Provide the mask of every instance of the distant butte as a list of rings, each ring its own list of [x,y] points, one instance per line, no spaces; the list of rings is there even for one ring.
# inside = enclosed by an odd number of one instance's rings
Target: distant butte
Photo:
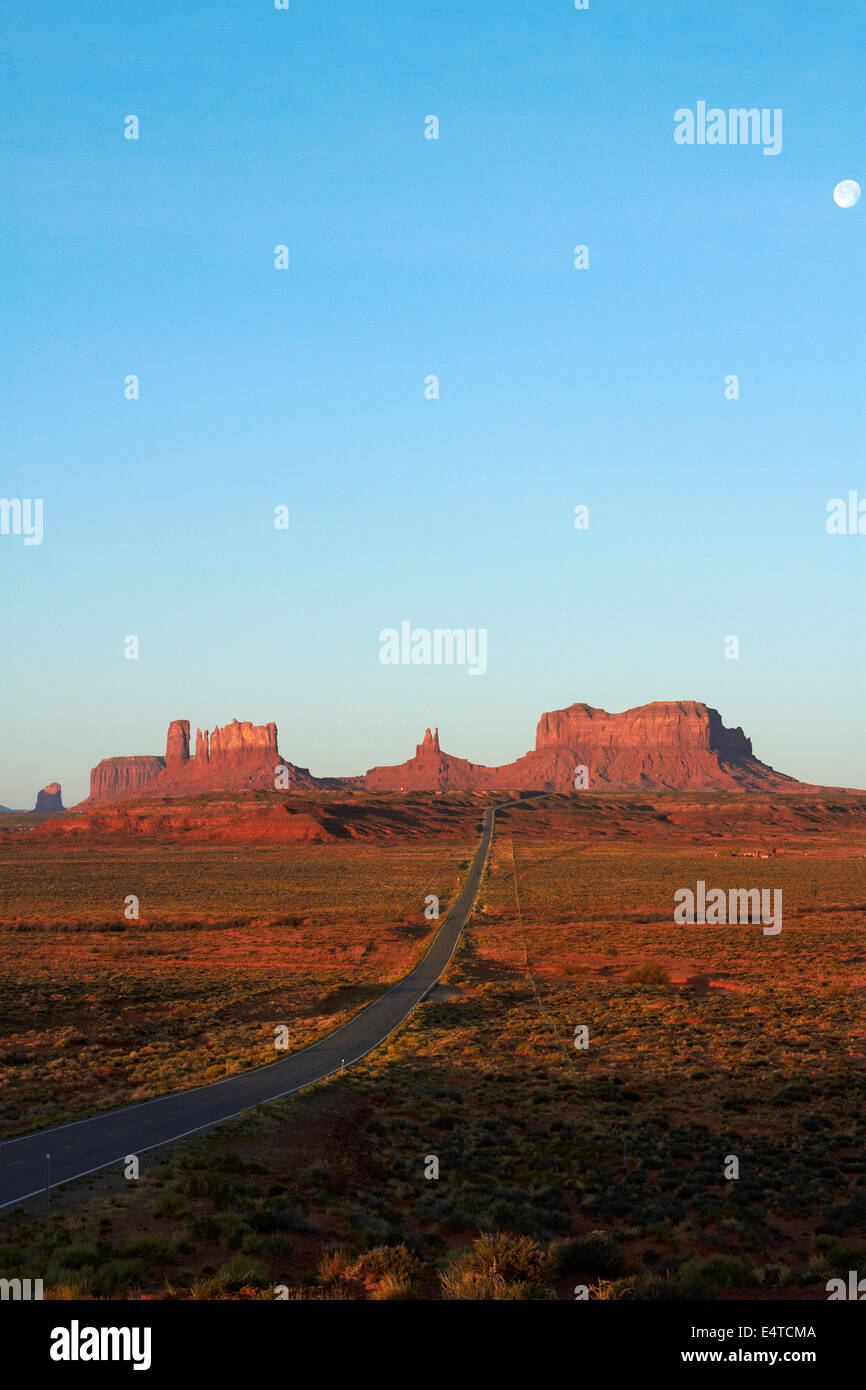
[[[47,785],[37,793],[36,804],[34,809],[35,813],[57,813],[65,810],[62,801],[61,785],[55,782]]]
[[[281,789],[296,790],[362,788],[373,791],[514,791],[573,790],[577,766],[588,767],[589,790],[711,790],[795,792],[812,789],[755,758],[750,741],[740,728],[726,729],[718,712],[698,701],[656,702],[616,714],[581,703],[540,716],[534,749],[510,764],[497,767],[482,766],[440,751],[439,730],[427,728],[414,756],[400,765],[375,767],[361,777],[315,778],[308,770],[286,761],[278,751],[276,724],[256,725],[236,720],[211,732],[196,730],[195,753],[190,753],[190,726],[188,720],[174,720],[169,727],[164,757],[151,755],[103,759],[91,772],[90,796],[83,806],[94,806],[125,799],[187,795],[199,792],[274,789],[279,768]]]
[[[147,755],[103,759],[91,772],[89,799],[82,805],[93,806],[131,798],[173,796],[225,790],[274,789],[277,766],[286,766],[288,787],[309,788],[330,785],[329,781],[312,778],[308,770],[284,763],[277,749],[277,729],[275,723],[259,726],[234,719],[231,724],[203,734],[197,729],[195,753],[190,755],[189,720],[173,720],[169,727],[164,757]]]

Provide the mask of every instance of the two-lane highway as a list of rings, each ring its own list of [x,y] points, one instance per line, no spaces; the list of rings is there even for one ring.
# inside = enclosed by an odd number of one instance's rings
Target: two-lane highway
[[[393,1033],[440,978],[455,952],[462,931],[474,906],[490,847],[497,806],[485,813],[482,836],[461,892],[418,966],[379,998],[331,1034],[286,1058],[208,1085],[104,1112],[85,1119],[7,1140],[0,1145],[0,1210],[46,1190],[46,1155],[50,1153],[50,1187],[123,1163],[125,1156],[142,1153],[212,1127],[254,1106],[286,1096],[352,1065],[381,1044]]]

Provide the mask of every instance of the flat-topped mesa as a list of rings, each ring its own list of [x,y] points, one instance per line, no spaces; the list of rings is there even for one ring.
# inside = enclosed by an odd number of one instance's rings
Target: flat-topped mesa
[[[611,713],[584,703],[576,703],[563,709],[542,714],[537,726],[535,748],[538,752],[554,747],[585,745],[589,747],[641,747],[681,739],[684,725],[693,720],[689,733],[690,741],[700,740],[704,728],[693,716],[688,704],[658,702],[650,705],[618,713]]]
[[[223,768],[238,768],[248,765],[266,764],[272,769],[279,757],[277,746],[277,728],[274,722],[259,727],[248,721],[240,722],[235,718],[231,725],[215,728],[210,736],[209,764],[212,770]]]
[[[660,701],[615,714],[580,703],[542,716],[537,727],[536,750],[540,766],[566,753],[588,767],[590,786],[655,786],[676,789],[796,785],[754,757],[751,742],[740,728],[726,729],[718,712],[697,701]]]
[[[659,701],[616,714],[581,703],[542,715],[537,727],[536,752],[552,747],[583,745],[599,749],[616,749],[618,753],[628,749],[702,749],[716,752],[728,757],[752,757],[752,745],[740,729],[726,729],[718,712],[699,702],[689,701],[673,702]]]
[[[657,702],[615,714],[581,703],[540,716],[534,749],[510,764],[486,768],[440,751],[438,737],[427,732],[414,757],[402,765],[369,769],[363,783],[370,790],[576,790],[576,770],[584,765],[588,773],[587,789],[601,791],[617,789],[796,790],[803,785],[777,772],[754,757],[751,743],[740,728],[726,729],[717,711],[695,701]]]
[[[429,726],[425,731],[424,737],[421,744],[416,745],[416,756],[420,756],[431,753],[436,754],[440,753],[439,735],[438,726],[432,734]]]
[[[173,720],[170,724],[167,736],[165,759],[166,768],[175,769],[184,765],[189,761],[189,743],[190,725],[188,720]]]

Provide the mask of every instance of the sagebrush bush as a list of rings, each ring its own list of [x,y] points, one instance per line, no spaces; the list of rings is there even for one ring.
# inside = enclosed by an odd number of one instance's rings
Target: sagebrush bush
[[[177,1252],[174,1242],[164,1235],[158,1234],[141,1234],[130,1238],[123,1242],[119,1248],[119,1254],[124,1257],[138,1257],[144,1260],[157,1263],[172,1260]]]
[[[408,1250],[404,1244],[394,1246],[376,1246],[360,1255],[351,1266],[351,1274],[358,1278],[373,1278],[379,1280],[389,1278],[404,1282],[410,1282],[420,1274],[422,1269],[421,1261]]]
[[[625,1255],[618,1243],[603,1231],[597,1230],[585,1235],[555,1243],[549,1248],[548,1259],[551,1270],[556,1275],[586,1274],[592,1276],[612,1278],[622,1273],[626,1263]]]
[[[447,1299],[495,1300],[510,1299],[547,1299],[556,1296],[554,1290],[542,1280],[547,1267],[547,1255],[543,1247],[529,1237],[502,1232],[483,1233],[469,1249],[458,1255],[440,1277],[443,1297]]]
[[[153,1216],[158,1217],[167,1217],[182,1218],[188,1215],[189,1210],[188,1205],[184,1198],[179,1192],[167,1191],[157,1199],[152,1208]]]
[[[148,1269],[144,1260],[136,1258],[110,1260],[101,1265],[92,1275],[90,1281],[91,1290],[95,1297],[102,1298],[128,1292],[132,1287],[140,1287],[147,1281]]]
[[[337,1283],[342,1279],[349,1277],[354,1263],[352,1255],[344,1247],[335,1247],[334,1249],[327,1251],[321,1256],[318,1266],[318,1276],[320,1283],[327,1286]]]
[[[634,985],[640,985],[661,986],[670,984],[670,978],[666,969],[657,963],[650,962],[634,968],[626,974],[626,983]]]
[[[454,1267],[443,1272],[440,1281],[443,1298],[447,1300],[503,1301],[551,1300],[556,1298],[556,1292],[551,1286],[536,1280],[508,1280],[501,1274],[488,1271]]]
[[[378,1301],[411,1300],[417,1296],[416,1286],[413,1281],[401,1278],[394,1274],[389,1273],[383,1276],[370,1295],[370,1299]]]
[[[268,1272],[260,1264],[243,1256],[236,1256],[224,1263],[218,1270],[213,1281],[222,1292],[231,1292],[245,1287],[262,1288],[270,1287],[273,1281]]]
[[[755,1288],[760,1282],[760,1274],[753,1264],[742,1257],[728,1254],[717,1254],[704,1259],[692,1259],[684,1263],[677,1272],[680,1281],[688,1284],[694,1283],[713,1293],[722,1288]]]

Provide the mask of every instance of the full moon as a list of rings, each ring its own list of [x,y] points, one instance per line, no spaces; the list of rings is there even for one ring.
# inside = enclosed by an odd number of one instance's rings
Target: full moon
[[[833,196],[835,201],[840,208],[851,208],[858,202],[861,195],[861,188],[857,181],[848,179],[838,183],[834,189]]]

